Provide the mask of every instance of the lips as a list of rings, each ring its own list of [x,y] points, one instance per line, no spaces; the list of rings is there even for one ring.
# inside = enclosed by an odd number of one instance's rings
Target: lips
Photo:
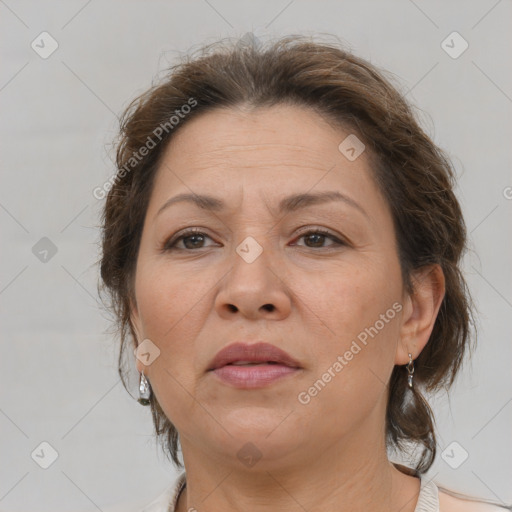
[[[229,365],[241,367],[251,367],[259,365],[276,365],[285,366],[291,368],[300,368],[299,363],[283,350],[273,345],[267,343],[261,342],[250,344],[240,342],[236,342],[220,350],[208,366],[208,371],[213,371]]]
[[[291,376],[300,374],[302,370],[301,366],[287,353],[271,344],[260,342],[252,344],[237,342],[221,350],[211,362],[207,373],[219,382],[232,388],[248,391],[267,387],[282,381]]]

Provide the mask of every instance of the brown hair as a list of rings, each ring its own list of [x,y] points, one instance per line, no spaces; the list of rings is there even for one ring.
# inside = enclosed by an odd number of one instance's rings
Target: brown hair
[[[470,324],[474,325],[470,295],[459,265],[466,246],[466,230],[460,207],[453,190],[455,176],[449,160],[420,127],[408,103],[382,71],[345,49],[341,44],[316,42],[304,36],[289,36],[262,46],[221,41],[201,48],[198,55],[184,57],[180,63],[170,68],[168,76],[133,101],[122,115],[116,157],[117,175],[108,194],[102,215],[102,239],[101,276],[110,300],[108,306],[114,313],[120,342],[119,373],[126,389],[126,372],[122,364],[123,351],[130,337],[135,349],[137,340],[130,318],[130,299],[134,292],[134,275],[144,219],[160,159],[171,137],[191,119],[209,110],[243,105],[253,108],[287,103],[310,107],[335,125],[355,133],[366,145],[374,178],[391,209],[404,286],[409,293],[413,293],[412,271],[431,264],[440,264],[445,276],[445,295],[429,341],[415,361],[414,387],[411,392],[406,383],[407,373],[403,367],[394,366],[389,385],[386,425],[387,446],[402,451],[411,443],[422,449],[415,466],[418,473],[427,471],[435,458],[436,444],[433,415],[419,388],[429,391],[450,387],[454,380],[470,342]],[[151,407],[155,431],[176,465],[181,466],[178,455],[178,433],[152,394]],[[140,151],[150,140],[156,145],[148,151]],[[179,112],[185,113],[176,123],[168,121]],[[196,106],[184,110],[186,104]]]

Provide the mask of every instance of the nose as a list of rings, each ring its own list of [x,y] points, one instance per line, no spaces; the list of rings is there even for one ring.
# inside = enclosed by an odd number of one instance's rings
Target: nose
[[[285,277],[280,270],[280,266],[270,250],[264,250],[254,261],[246,260],[234,251],[231,269],[222,281],[222,286],[215,299],[215,309],[220,316],[226,319],[232,319],[238,316],[253,320],[263,319],[272,320],[280,320],[286,318],[291,312],[291,302],[289,290]]]

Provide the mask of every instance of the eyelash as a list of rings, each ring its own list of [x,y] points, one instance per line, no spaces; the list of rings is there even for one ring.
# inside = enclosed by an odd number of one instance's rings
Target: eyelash
[[[184,251],[193,251],[196,249],[178,248],[177,249],[176,244],[184,239],[194,235],[202,235],[211,239],[206,233],[197,228],[193,228],[184,232],[178,237],[173,240],[172,238],[165,242],[163,248],[163,252],[179,250]],[[301,233],[298,238],[299,239],[314,234],[320,234],[330,239],[335,243],[330,246],[324,247],[320,247],[320,249],[326,249],[335,246],[343,246],[348,245],[342,240],[341,240],[329,231],[321,228],[315,228]],[[306,247],[310,249],[316,249],[313,247]],[[205,249],[201,247],[197,249]]]

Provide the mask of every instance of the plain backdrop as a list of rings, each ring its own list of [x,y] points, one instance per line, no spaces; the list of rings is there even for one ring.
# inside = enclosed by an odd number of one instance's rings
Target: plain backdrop
[[[457,190],[467,223],[471,249],[464,261],[464,271],[477,305],[480,334],[472,364],[466,365],[449,398],[443,394],[432,399],[438,425],[439,455],[429,474],[439,485],[494,501],[512,503],[511,268],[512,177],[511,173],[512,109],[511,0],[453,1],[311,1],[291,0],[253,1],[202,0],[180,1],[88,0],[46,1],[0,0],[1,69],[0,74],[2,185],[0,191],[0,218],[3,236],[0,287],[1,323],[0,422],[0,511],[87,511],[106,509],[116,503],[129,503],[128,511],[138,511],[167,488],[177,474],[154,442],[149,408],[142,407],[123,389],[116,371],[117,346],[109,334],[109,316],[101,310],[96,291],[99,250],[99,214],[104,201],[95,199],[91,192],[114,172],[110,143],[116,134],[117,118],[129,101],[149,87],[156,76],[190,50],[224,37],[239,38],[250,32],[262,40],[292,34],[334,34],[358,55],[393,73],[417,111],[428,134],[451,156],[459,178]]]

